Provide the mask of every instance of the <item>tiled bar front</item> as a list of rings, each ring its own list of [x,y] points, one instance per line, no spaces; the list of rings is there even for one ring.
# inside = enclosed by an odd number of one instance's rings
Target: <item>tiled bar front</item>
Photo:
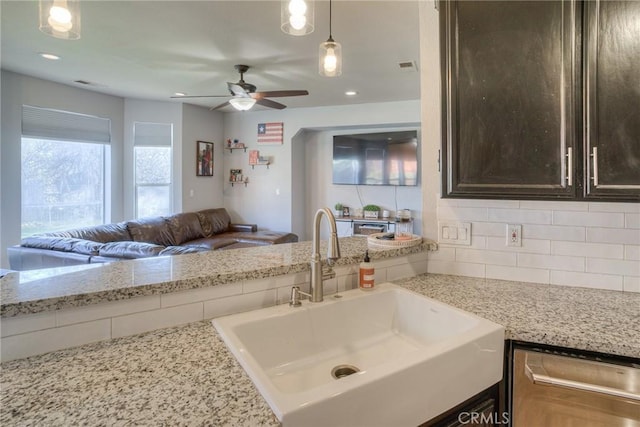
[[[91,291],[96,295],[107,292],[98,285],[98,289],[87,290],[80,296],[72,295],[55,303],[68,307],[53,310],[48,308],[48,303],[34,299],[10,305],[3,299],[5,311],[1,320],[1,360],[7,361],[80,345],[213,318],[233,313],[252,310],[289,301],[291,286],[307,287],[309,282],[309,274],[307,270],[282,275],[282,271],[308,268],[308,242],[293,244],[295,256],[288,260],[278,257],[285,248],[274,248],[275,252],[267,249],[258,252],[260,259],[278,259],[276,266],[261,273],[249,260],[255,259],[256,251],[239,249],[234,253],[237,268],[231,278],[243,277],[245,279],[216,284],[225,269],[223,265],[209,273],[202,273],[193,279],[183,279],[182,285],[171,284],[169,293],[153,289],[153,283],[134,286],[134,294],[140,293],[144,295],[125,298],[118,294],[107,294],[106,298],[120,298],[113,301],[99,302],[99,297],[91,297]],[[376,267],[376,281],[380,282],[414,276],[427,272],[427,246],[373,253]],[[366,247],[366,239],[355,237],[341,240],[343,251],[342,265],[335,266],[336,278],[324,281],[326,295],[357,287],[357,265]],[[202,262],[202,257],[177,256],[181,263]],[[211,286],[202,285],[202,275],[212,274]],[[74,306],[81,297],[86,297],[85,304]],[[11,314],[27,310],[38,311],[30,314]],[[119,293],[129,292],[128,288],[115,290]],[[122,263],[116,263],[113,267],[122,269]],[[139,286],[147,286],[146,290],[140,291]],[[97,269],[92,275],[100,276]],[[174,274],[178,284],[181,279]],[[196,287],[190,288],[191,284],[196,283]]]

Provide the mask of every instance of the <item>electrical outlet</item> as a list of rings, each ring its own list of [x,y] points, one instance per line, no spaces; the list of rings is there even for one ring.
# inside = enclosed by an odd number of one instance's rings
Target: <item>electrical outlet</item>
[[[522,246],[522,226],[519,224],[507,224],[506,229],[506,246],[518,247]]]

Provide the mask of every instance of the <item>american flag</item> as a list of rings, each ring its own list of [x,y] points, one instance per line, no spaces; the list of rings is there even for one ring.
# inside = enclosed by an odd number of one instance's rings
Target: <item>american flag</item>
[[[283,122],[275,122],[273,123],[258,123],[258,129],[257,144],[283,144]]]

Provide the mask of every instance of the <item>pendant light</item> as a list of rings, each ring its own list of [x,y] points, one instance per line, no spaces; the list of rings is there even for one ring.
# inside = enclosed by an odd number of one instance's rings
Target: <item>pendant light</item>
[[[80,39],[81,24],[80,17],[80,5],[79,0],[39,0],[39,29],[44,33],[51,36],[62,39],[75,40]]]
[[[241,111],[245,111],[251,109],[256,102],[256,99],[248,97],[237,97],[229,100],[229,103],[237,110]]]
[[[281,0],[281,27],[282,31],[288,34],[296,36],[302,36],[313,32],[314,28],[314,0]]]
[[[319,45],[319,74],[328,77],[333,77],[341,75],[342,69],[342,62],[341,45],[333,40],[332,35],[332,1],[329,0],[329,37],[327,41]]]

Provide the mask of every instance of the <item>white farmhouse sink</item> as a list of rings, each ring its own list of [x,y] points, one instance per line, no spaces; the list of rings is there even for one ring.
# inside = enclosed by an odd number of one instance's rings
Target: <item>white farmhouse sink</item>
[[[499,325],[386,282],[372,291],[352,290],[341,294],[343,298],[326,297],[322,303],[303,302],[303,307],[278,306],[214,319],[213,324],[284,426],[415,426],[442,413],[501,380],[503,359],[504,329]],[[338,380],[331,374],[337,368]]]

